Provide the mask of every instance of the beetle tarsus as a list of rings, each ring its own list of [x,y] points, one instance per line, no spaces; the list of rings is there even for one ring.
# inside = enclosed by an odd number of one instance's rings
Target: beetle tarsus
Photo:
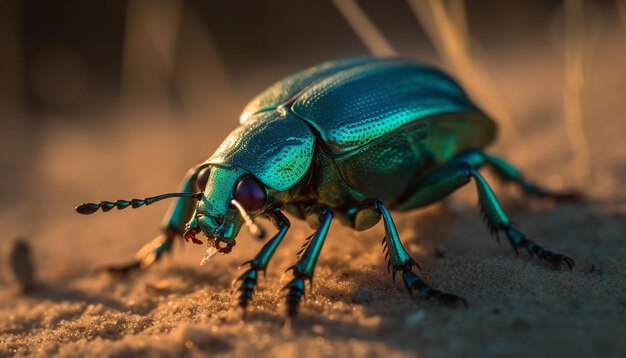
[[[421,297],[425,299],[429,299],[448,307],[458,307],[462,306],[468,309],[468,302],[463,298],[453,294],[443,292],[443,291],[433,288],[427,284],[418,276],[410,270],[403,270],[403,281],[410,295],[415,289],[419,292]]]
[[[558,192],[543,188],[530,182],[522,181],[520,185],[526,194],[541,199],[549,199],[561,202],[578,202],[584,200],[584,196],[580,192],[574,191],[570,191]]]
[[[243,311],[244,316],[251,299],[252,300],[255,288],[257,284],[259,270],[253,266],[247,270],[233,282],[234,286],[237,282],[241,282],[235,291],[238,292],[237,304]]]
[[[535,256],[539,259],[547,262],[556,268],[560,268],[564,262],[572,272],[575,266],[575,261],[571,258],[567,256],[546,250],[542,247],[526,237],[523,233],[513,228],[509,228],[504,230],[508,239],[516,253],[518,253],[519,248],[524,248],[531,257]]]
[[[297,315],[299,311],[299,306],[302,299],[305,293],[305,286],[304,277],[300,276],[297,276],[288,283],[284,288],[288,290],[286,297],[286,313],[289,319],[294,319]]]

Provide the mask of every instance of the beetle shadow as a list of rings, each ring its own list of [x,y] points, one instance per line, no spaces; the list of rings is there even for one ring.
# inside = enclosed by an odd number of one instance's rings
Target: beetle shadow
[[[39,285],[33,292],[28,294],[28,296],[39,300],[44,300],[51,301],[55,303],[69,302],[72,303],[85,303],[89,305],[102,305],[108,308],[120,311],[132,311],[132,309],[121,302],[117,300],[100,295],[87,293],[81,290],[64,287],[60,285],[51,286],[49,285]]]

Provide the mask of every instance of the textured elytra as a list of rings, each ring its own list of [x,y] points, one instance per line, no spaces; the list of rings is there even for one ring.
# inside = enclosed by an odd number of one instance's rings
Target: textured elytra
[[[233,166],[241,168],[253,175],[268,187],[281,191],[288,189],[297,183],[306,173],[312,161],[315,138],[305,123],[286,110],[263,112],[250,118],[231,133],[213,155],[205,162],[208,164]]]
[[[380,60],[374,57],[359,57],[353,58],[326,62],[301,71],[285,78],[272,85],[254,98],[246,105],[240,117],[240,122],[243,123],[254,114],[262,111],[274,109],[294,96],[307,87],[316,82],[333,74],[365,64],[374,62]]]
[[[444,74],[434,69],[409,62],[391,59],[377,61],[335,73],[313,84],[300,94],[291,108],[295,113],[309,122],[316,130],[332,154],[338,155],[358,148],[412,122],[443,114],[474,112],[480,113],[456,82]],[[491,120],[484,116],[483,121],[476,121],[473,125],[480,127]],[[474,147],[483,147],[486,143],[476,142]],[[488,125],[484,129],[489,132],[494,127]]]
[[[232,164],[249,171],[271,188],[282,190],[294,187],[304,175],[314,158],[307,160],[302,156],[313,155],[313,138],[309,145],[302,142],[297,130],[291,130],[299,120],[302,125],[300,129],[305,136],[316,137],[320,148],[330,154],[329,168],[319,165],[315,169],[326,173],[319,181],[318,195],[323,202],[335,205],[348,205],[368,197],[378,197],[393,205],[407,192],[424,173],[425,165],[433,161],[435,165],[441,165],[455,154],[467,149],[484,147],[494,138],[495,124],[473,105],[465,93],[453,79],[436,69],[398,58],[383,59],[372,57],[366,57],[325,63],[305,70],[279,81],[249,103],[242,116],[242,127],[229,136],[210,161],[216,164]],[[257,130],[274,135],[258,134]],[[325,178],[335,178],[334,183]]]
[[[289,101],[291,110],[300,117],[308,122],[331,154],[338,155],[357,149],[412,122],[434,117],[446,119],[446,134],[456,139],[447,143],[437,142],[447,148],[444,157],[456,150],[454,145],[459,137],[465,137],[463,147],[484,147],[494,138],[495,124],[474,106],[461,87],[451,78],[436,69],[398,58],[362,57],[324,63],[310,68],[277,82],[252,100],[243,111],[241,118],[242,123],[255,113],[273,110]],[[460,129],[471,129],[468,133]],[[462,123],[454,124],[457,119]]]

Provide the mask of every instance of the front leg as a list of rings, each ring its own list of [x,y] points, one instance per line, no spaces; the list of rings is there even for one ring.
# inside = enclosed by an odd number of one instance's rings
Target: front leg
[[[299,258],[296,264],[286,271],[292,270],[294,278],[284,287],[288,290],[286,298],[287,314],[290,319],[294,318],[297,315],[300,302],[302,297],[305,293],[305,280],[308,279],[311,285],[315,267],[318,258],[327,235],[333,216],[332,210],[328,207],[323,205],[318,205],[309,209],[307,216],[307,223],[317,230],[308,240],[306,247]]]
[[[240,282],[239,287],[235,290],[239,292],[238,300],[238,304],[242,309],[242,313],[245,317],[247,307],[254,293],[254,290],[257,284],[259,270],[265,273],[268,263],[285,236],[286,233],[290,227],[290,223],[286,216],[281,213],[280,209],[276,208],[266,214],[272,223],[279,231],[273,238],[266,243],[258,254],[251,260],[244,263],[243,265],[249,264],[251,266],[244,273],[233,282],[233,284]]]

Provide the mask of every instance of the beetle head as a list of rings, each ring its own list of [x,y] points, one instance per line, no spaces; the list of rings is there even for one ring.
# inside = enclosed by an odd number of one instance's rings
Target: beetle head
[[[267,203],[267,192],[263,184],[244,170],[234,167],[210,165],[200,170],[197,175],[197,186],[203,192],[203,196],[198,202],[195,215],[188,224],[188,229],[186,233],[186,239],[200,232],[215,243],[220,252],[228,252],[235,244],[235,240],[243,224],[247,224],[253,233],[262,234],[260,230],[254,223],[251,217],[261,214]],[[220,242],[225,243],[227,247],[220,247]]]
[[[130,207],[136,208],[166,199],[182,197],[197,199],[198,203],[193,217],[187,224],[187,228],[183,235],[186,241],[192,240],[196,244],[203,243],[194,236],[202,232],[215,246],[218,252],[228,253],[235,244],[235,239],[244,223],[253,235],[261,239],[265,236],[263,230],[255,224],[252,218],[264,212],[268,205],[268,191],[263,183],[246,171],[235,166],[215,164],[203,165],[195,175],[196,181],[195,185],[200,192],[169,193],[143,199],[104,201],[97,203],[83,203],[74,209],[81,214],[92,214],[100,209],[106,213],[114,208],[123,209]],[[220,243],[225,243],[227,247],[220,247]]]

